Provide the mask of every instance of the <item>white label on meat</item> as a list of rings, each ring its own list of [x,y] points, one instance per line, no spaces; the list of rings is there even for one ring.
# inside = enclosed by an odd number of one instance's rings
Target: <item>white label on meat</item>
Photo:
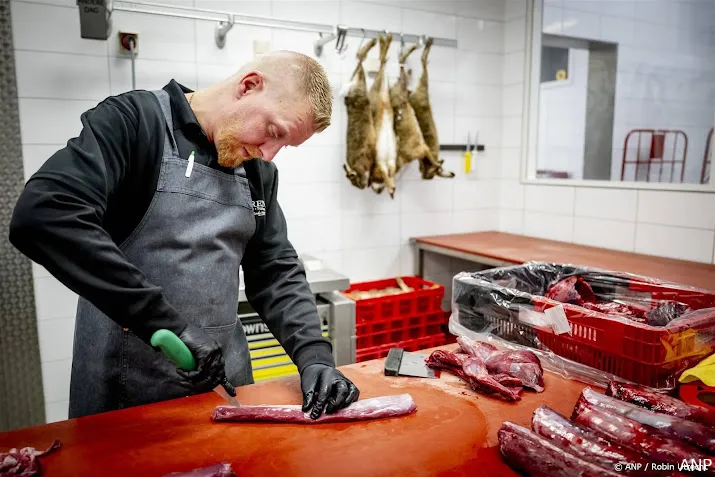
[[[546,317],[544,313],[534,311],[528,308],[524,307],[520,307],[519,312],[519,321],[526,324],[533,326],[546,327],[550,326]]]
[[[562,305],[558,305],[556,306],[545,310],[545,315],[548,321],[556,334],[562,334],[568,332],[570,335],[572,332],[570,324],[567,319],[564,309]]]

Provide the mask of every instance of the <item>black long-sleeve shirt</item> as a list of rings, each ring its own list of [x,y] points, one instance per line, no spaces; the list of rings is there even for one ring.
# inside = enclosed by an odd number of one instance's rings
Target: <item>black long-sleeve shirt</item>
[[[165,135],[165,119],[155,95],[148,91],[137,90],[108,98],[81,115],[82,132],[49,158],[28,181],[16,204],[10,226],[10,242],[33,261],[43,266],[67,287],[88,300],[109,317],[148,341],[148,331],[143,328],[144,319],[151,316],[154,326],[177,330],[186,322],[163,294],[161,287],[149,281],[142,271],[126,260],[118,246],[131,234],[147,210],[157,186]],[[265,213],[256,213],[256,233],[247,246],[242,263],[247,298],[300,370],[313,363],[334,365],[330,342],[323,338],[314,298],[305,277],[305,271],[287,236],[286,221],[277,200],[278,172],[274,164],[254,159],[244,163],[255,208],[259,200],[264,200]],[[194,150],[195,162],[230,173],[218,164],[215,146],[205,135],[183,94],[192,91],[173,80],[163,88],[170,95],[175,139],[181,156],[186,157]]]

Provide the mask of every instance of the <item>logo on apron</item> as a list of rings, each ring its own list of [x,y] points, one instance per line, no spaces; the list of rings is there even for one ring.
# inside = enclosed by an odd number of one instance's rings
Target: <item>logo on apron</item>
[[[265,216],[266,212],[265,200],[258,200],[256,201],[252,201],[253,209],[254,216]]]

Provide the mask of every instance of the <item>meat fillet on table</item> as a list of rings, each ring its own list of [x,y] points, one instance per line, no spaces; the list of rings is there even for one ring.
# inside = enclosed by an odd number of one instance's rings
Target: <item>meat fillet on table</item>
[[[703,424],[674,416],[658,413],[628,402],[622,401],[613,397],[601,394],[589,388],[585,388],[580,395],[579,402],[585,402],[602,408],[610,412],[615,413],[654,428],[666,435],[684,440],[710,454],[715,454],[715,431],[709,427]]]
[[[614,380],[609,383],[606,394],[614,397],[622,401],[630,402],[638,405],[642,407],[656,412],[670,415],[702,423],[711,427],[715,427],[715,412],[709,410],[703,407],[691,405],[673,397],[660,393],[640,385],[620,382]]]
[[[609,412],[602,408],[585,401],[579,401],[573,411],[572,420],[589,428],[602,435],[606,438],[644,453],[653,461],[668,463],[677,466],[686,461],[697,460],[702,462],[708,460],[709,456],[682,440],[663,434],[656,429],[620,415]],[[715,468],[711,468],[705,473],[709,475],[715,475]]]
[[[661,471],[646,470],[650,461],[647,456],[610,440],[582,425],[573,422],[544,404],[535,410],[532,417],[532,428],[534,432],[554,445],[575,456],[606,469],[615,469],[617,464],[628,463],[634,465],[620,470],[624,475],[635,476],[671,476],[682,475],[677,473],[665,473]],[[636,465],[641,465],[637,470],[632,468]]]
[[[231,406],[219,406],[214,409],[212,417],[215,421],[261,421],[305,424],[337,422],[360,421],[403,416],[416,412],[416,405],[410,394],[402,394],[365,399],[355,402],[348,407],[331,414],[324,414],[316,420],[312,419],[309,414],[302,411],[302,405],[260,405],[235,407]]]
[[[622,474],[601,467],[566,451],[528,429],[510,422],[504,422],[498,433],[499,447],[504,461],[514,469],[524,472],[533,477],[622,477]],[[474,475],[480,475],[476,471]]]

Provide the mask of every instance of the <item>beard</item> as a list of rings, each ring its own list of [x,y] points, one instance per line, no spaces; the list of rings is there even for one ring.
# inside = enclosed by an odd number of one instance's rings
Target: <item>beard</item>
[[[229,129],[223,129],[215,139],[215,143],[218,155],[218,161],[220,165],[224,167],[235,168],[245,161],[254,158],[261,158],[260,150],[254,146],[246,145],[236,138],[237,131]]]

